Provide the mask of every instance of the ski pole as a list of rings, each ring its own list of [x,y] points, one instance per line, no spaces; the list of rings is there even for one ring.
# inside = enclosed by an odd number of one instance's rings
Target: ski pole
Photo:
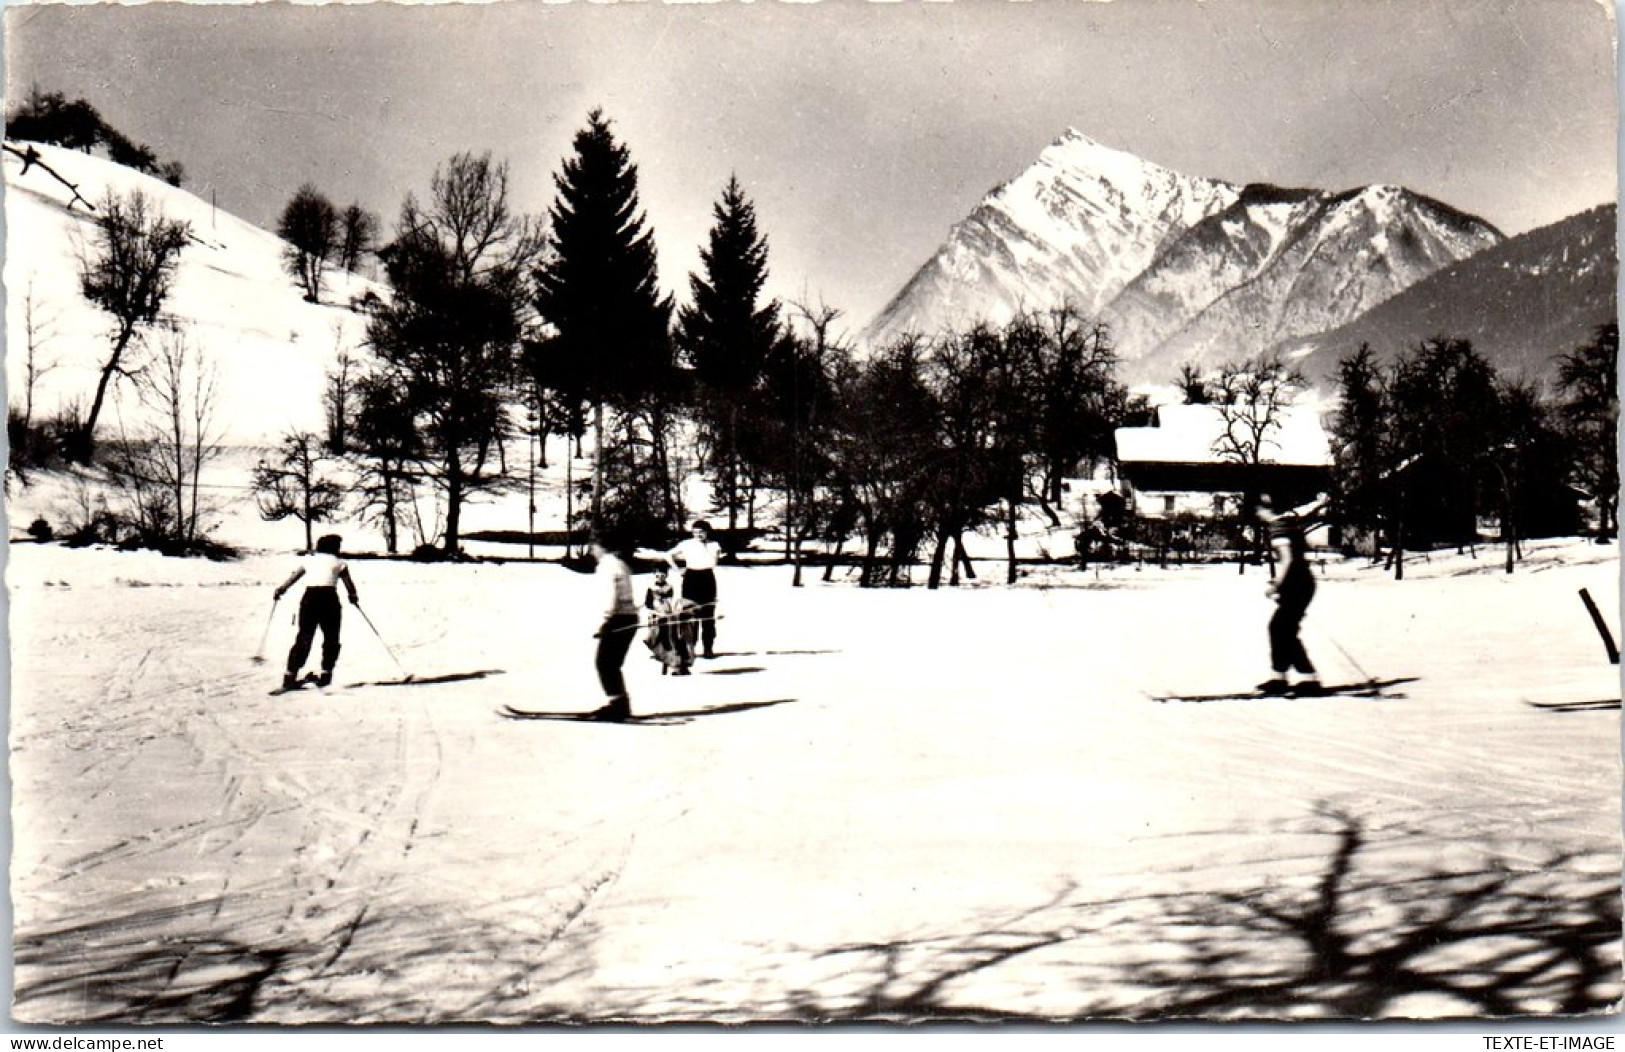
[[[725,619],[726,615],[719,614],[708,618],[700,617],[691,617],[685,618],[680,615],[664,615],[673,619],[674,624],[678,622],[698,625],[707,622],[715,622]],[[623,632],[636,631],[650,627],[654,621],[640,621],[636,624],[608,631],[613,632]]]
[[[264,651],[277,606],[280,597],[274,597],[272,606],[267,618],[258,647],[251,659],[252,663],[258,665],[265,663]]]
[[[1579,589],[1579,595],[1601,637],[1611,663],[1617,665],[1621,663],[1621,654],[1608,627],[1607,622],[1587,589],[1583,587]]]
[[[1374,683],[1375,679],[1360,664],[1334,637],[1327,635],[1326,637],[1350,664],[1366,683]]]
[[[394,652],[389,646],[360,604],[356,602],[355,608],[361,615],[381,644],[394,662],[406,681],[410,681],[414,678],[412,674],[408,673]]]

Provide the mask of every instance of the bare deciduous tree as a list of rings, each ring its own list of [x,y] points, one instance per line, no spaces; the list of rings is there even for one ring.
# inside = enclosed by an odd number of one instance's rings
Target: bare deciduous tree
[[[1267,460],[1269,451],[1289,409],[1307,385],[1303,376],[1277,359],[1226,364],[1209,386],[1211,401],[1221,417],[1223,431],[1212,449],[1221,458],[1255,469]],[[1255,529],[1255,548],[1264,549],[1262,529]],[[1244,556],[1238,563],[1238,571],[1245,571],[1246,560]],[[1248,486],[1258,485],[1255,472]]]
[[[96,220],[94,245],[81,248],[79,260],[81,290],[86,299],[112,317],[109,354],[102,367],[92,403],[70,457],[87,463],[94,448],[94,431],[111,383],[118,377],[132,374],[125,356],[141,334],[158,321],[175,276],[180,253],[191,233],[187,223],[165,219],[159,207],[138,190],[125,195],[107,194]]]
[[[56,335],[57,314],[42,314],[32,275],[30,274],[23,297],[24,357],[23,397],[21,407],[11,406],[8,412],[8,437],[11,444],[10,470],[17,472],[19,477],[26,466],[39,464],[51,455],[48,442],[41,441],[34,422],[35,399],[38,382],[60,364],[56,359],[44,357],[44,348]]]
[[[1282,427],[1286,414],[1307,383],[1302,376],[1279,361],[1272,359],[1259,362],[1232,363],[1223,367],[1211,386],[1212,401],[1222,420],[1224,431],[1214,445],[1214,453],[1230,461],[1255,466],[1265,462],[1272,438]]]
[[[167,327],[151,362],[136,376],[135,389],[146,414],[133,435],[123,434],[109,456],[109,479],[129,503],[130,522],[140,543],[168,551],[193,552],[204,547],[208,530],[203,520],[215,510],[204,498],[200,479],[206,466],[219,456],[223,448],[214,419],[218,396],[217,374],[211,362],[178,324]]]
[[[308,302],[320,302],[324,267],[339,247],[339,217],[334,205],[311,184],[307,183],[300,187],[285,207],[279,219],[277,233],[285,241],[284,262],[290,274],[298,281]]]
[[[31,275],[25,293],[23,307],[25,335],[25,375],[23,413],[24,428],[32,425],[35,394],[38,383],[46,374],[54,370],[59,363],[56,359],[42,357],[42,348],[56,336],[57,314],[42,315]]]
[[[363,209],[359,203],[354,203],[345,208],[340,218],[339,265],[346,270],[355,272],[363,256],[375,249],[379,230],[379,221],[376,215]]]
[[[395,241],[380,252],[393,291],[388,301],[373,305],[368,319],[367,342],[377,361],[370,378],[400,396],[394,404],[405,412],[389,424],[411,433],[394,439],[394,445],[420,453],[415,467],[444,497],[446,555],[459,553],[461,512],[470,495],[515,485],[502,462],[501,447],[513,430],[509,412],[518,348],[529,320],[528,285],[543,244],[537,220],[515,211],[509,202],[507,165],[467,153],[455,155],[435,172],[428,201],[421,205],[410,195],[403,205]]]
[[[313,523],[332,520],[339,516],[343,506],[345,491],[344,486],[323,472],[324,463],[330,460],[321,440],[311,433],[295,431],[284,436],[278,460],[271,462],[262,460],[253,473],[256,499],[262,517],[269,521],[277,521],[292,516],[304,525],[305,551],[313,549]]]

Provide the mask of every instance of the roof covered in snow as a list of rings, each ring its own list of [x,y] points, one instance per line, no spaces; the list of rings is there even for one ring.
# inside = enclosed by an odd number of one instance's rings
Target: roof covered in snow
[[[1119,463],[1177,463],[1196,464],[1219,463],[1232,459],[1221,454],[1226,419],[1218,405],[1165,405],[1158,410],[1158,426],[1117,429],[1115,433]],[[1260,460],[1265,463],[1326,467],[1332,463],[1330,443],[1318,410],[1311,406],[1293,406],[1284,411],[1280,423],[1265,436]]]

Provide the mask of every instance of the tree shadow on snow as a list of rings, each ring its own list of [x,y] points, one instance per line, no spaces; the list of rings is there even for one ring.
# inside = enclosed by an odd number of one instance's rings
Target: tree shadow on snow
[[[14,1017],[27,1021],[158,1024],[188,1022],[239,1022],[252,1018],[263,986],[284,967],[290,950],[279,947],[253,947],[209,931],[203,916],[219,909],[220,899],[177,907],[155,909],[45,932],[17,932],[14,947]]]
[[[294,911],[274,887],[258,887],[177,905],[116,914],[73,926],[17,934],[13,1017],[30,1023],[151,1025],[373,1022],[413,1025],[480,1022],[525,1022],[564,1014],[536,1006],[558,984],[587,978],[594,930],[579,919],[597,893],[615,879],[614,869],[595,868],[554,875],[555,884],[537,894],[481,904],[439,904],[429,911],[398,899],[361,902],[340,895],[323,906],[301,906]],[[552,949],[575,926],[586,932],[563,953]]]
[[[741,675],[758,673],[766,670],[760,666],[740,666],[724,668],[706,668],[702,670],[705,675]]]
[[[784,1011],[797,1019],[825,1021],[907,1020],[1252,1019],[1467,1017],[1595,1013],[1613,1009],[1621,997],[1621,920],[1617,856],[1564,854],[1539,863],[1490,858],[1473,870],[1430,869],[1410,875],[1367,875],[1359,859],[1370,846],[1359,822],[1334,814],[1336,848],[1312,883],[1269,880],[1263,886],[1085,902],[1072,887],[1041,904],[975,931],[834,947],[816,956],[831,969],[828,978],[792,996]],[[1060,1012],[1033,1006],[1067,1004]]]
[[[274,1021],[394,1023],[680,1021],[1178,1020],[1409,1018],[1420,1013],[1473,1018],[1598,1013],[1614,1009],[1621,995],[1621,921],[1618,854],[1570,852],[1541,859],[1485,852],[1464,867],[1416,862],[1440,856],[1436,843],[1400,830],[1374,836],[1348,814],[1328,812],[1308,832],[1331,840],[1327,856],[1294,874],[1278,871],[1300,855],[1286,855],[1264,876],[1246,867],[1204,872],[1202,880],[1228,879],[1231,886],[1092,899],[1070,885],[1031,906],[957,927],[900,938],[775,952],[752,969],[742,999],[739,976],[725,976],[680,987],[606,988],[595,977],[594,947],[605,937],[589,909],[619,872],[612,857],[566,867],[525,898],[429,910],[413,899],[348,898],[295,918],[286,899],[246,887],[231,895],[103,916],[93,922],[16,931],[13,1017],[23,1022],[160,1024]],[[715,715],[789,703],[783,699],[666,715]]]

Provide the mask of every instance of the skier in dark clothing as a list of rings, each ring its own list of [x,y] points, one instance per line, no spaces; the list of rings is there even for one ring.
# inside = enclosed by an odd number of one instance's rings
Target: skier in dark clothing
[[[1308,657],[1299,635],[1302,621],[1316,590],[1316,583],[1307,556],[1306,532],[1327,503],[1323,494],[1310,504],[1281,513],[1272,510],[1268,496],[1261,497],[1256,517],[1269,529],[1271,548],[1277,568],[1266,591],[1276,600],[1276,609],[1269,622],[1269,633],[1272,675],[1258,687],[1265,694],[1281,695],[1290,692],[1301,695],[1313,695],[1322,691],[1317,671]],[[1290,672],[1296,672],[1300,678],[1295,684],[1288,680]]]
[[[300,681],[300,672],[309,653],[317,630],[322,632],[321,671],[316,681],[321,687],[330,684],[339,653],[342,610],[336,587],[342,581],[352,605],[359,605],[358,594],[345,562],[340,557],[342,538],[334,533],[319,538],[315,550],[274,593],[277,600],[301,578],[307,578],[307,586],[299,604],[297,637],[288,655],[282,689],[295,689]]]

